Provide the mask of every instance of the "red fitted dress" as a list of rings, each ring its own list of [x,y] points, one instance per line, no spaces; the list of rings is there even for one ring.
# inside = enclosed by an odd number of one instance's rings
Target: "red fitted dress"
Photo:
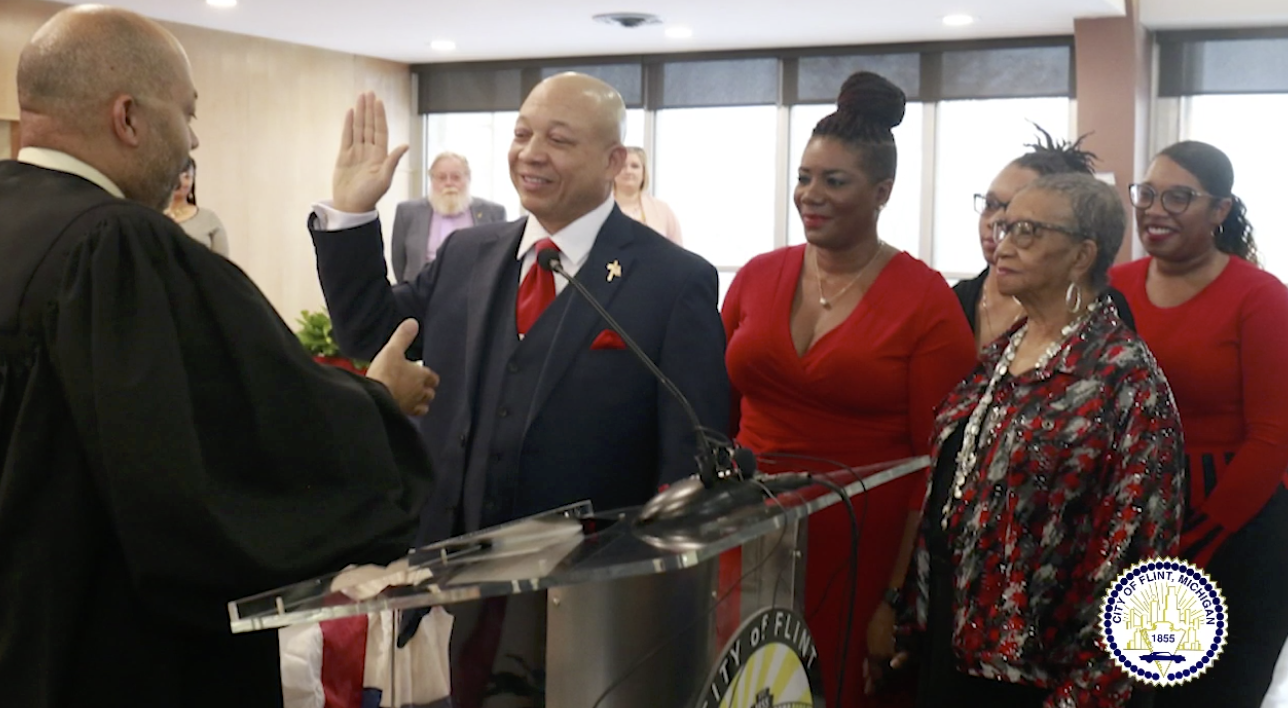
[[[975,343],[959,304],[942,276],[906,253],[899,253],[883,268],[850,317],[820,338],[804,356],[798,356],[790,332],[791,307],[801,275],[805,246],[793,246],[756,257],[740,270],[725,298],[722,313],[728,339],[727,364],[735,395],[734,426],[738,442],[758,453],[785,452],[831,459],[854,467],[928,453],[934,409],[976,363]],[[926,478],[916,475],[878,488],[855,502],[863,524],[858,553],[859,571],[843,705],[879,705],[862,696],[867,623],[888,584],[910,508],[920,510]],[[813,517],[810,524],[805,607],[817,645],[828,697],[835,691],[845,610],[846,566],[851,557],[850,523],[844,508],[835,506]]]
[[[1112,282],[1126,297],[1136,318],[1139,334],[1155,356],[1174,393],[1182,423],[1185,448],[1190,467],[1189,511],[1181,546],[1183,554],[1204,566],[1230,535],[1251,521],[1283,483],[1288,465],[1288,291],[1276,277],[1234,256],[1219,276],[1195,296],[1177,307],[1163,308],[1153,305],[1146,292],[1146,279],[1152,258],[1144,258],[1112,269]]]

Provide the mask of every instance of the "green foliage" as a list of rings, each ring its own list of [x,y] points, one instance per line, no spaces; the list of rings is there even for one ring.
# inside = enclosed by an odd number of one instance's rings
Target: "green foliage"
[[[297,319],[300,329],[296,331],[297,337],[306,350],[315,357],[339,357],[344,358],[332,334],[332,324],[328,314],[324,311],[320,312],[310,312],[305,309]],[[349,362],[361,373],[370,366],[370,362],[365,360],[348,358]]]
[[[310,312],[304,309],[297,321],[301,328],[296,331],[298,339],[309,353],[314,356],[340,357],[340,350],[332,335],[332,324],[327,312]]]

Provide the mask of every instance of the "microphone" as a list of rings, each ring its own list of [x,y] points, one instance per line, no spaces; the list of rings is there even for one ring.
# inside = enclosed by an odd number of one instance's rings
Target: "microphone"
[[[537,253],[537,264],[543,269],[562,276],[595,310],[621,338],[627,347],[679,404],[692,425],[697,443],[698,467],[698,476],[703,486],[710,489],[721,479],[733,475],[733,471],[729,469],[721,470],[716,458],[716,451],[705,431],[704,427],[688,400],[678,387],[651,359],[616,320],[585,286],[563,268],[558,249],[548,249]],[[754,470],[754,455],[752,462]]]

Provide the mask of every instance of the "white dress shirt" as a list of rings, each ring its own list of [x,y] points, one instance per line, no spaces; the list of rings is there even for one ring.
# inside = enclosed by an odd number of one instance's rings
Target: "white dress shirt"
[[[522,262],[519,278],[520,283],[536,261],[535,243],[549,237],[561,251],[561,265],[573,277],[585,263],[599,233],[616,203],[610,195],[599,207],[585,214],[554,234],[549,234],[536,218],[529,216],[515,257]],[[357,214],[336,210],[328,200],[314,204],[317,227],[323,231],[338,231],[353,228],[372,222],[378,218],[377,212],[373,211]],[[556,295],[567,285],[563,278],[555,277]]]
[[[117,198],[124,198],[124,194],[116,184],[96,168],[75,157],[54,149],[35,147],[25,147],[18,152],[17,161],[81,177],[95,184]]]

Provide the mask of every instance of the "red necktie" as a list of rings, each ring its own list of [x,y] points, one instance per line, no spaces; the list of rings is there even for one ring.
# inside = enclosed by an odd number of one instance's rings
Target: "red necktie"
[[[534,262],[519,286],[516,310],[517,331],[520,336],[524,336],[555,297],[555,289],[554,274],[542,268]],[[535,251],[538,255],[543,251],[558,248],[551,239],[545,238],[535,244]]]

